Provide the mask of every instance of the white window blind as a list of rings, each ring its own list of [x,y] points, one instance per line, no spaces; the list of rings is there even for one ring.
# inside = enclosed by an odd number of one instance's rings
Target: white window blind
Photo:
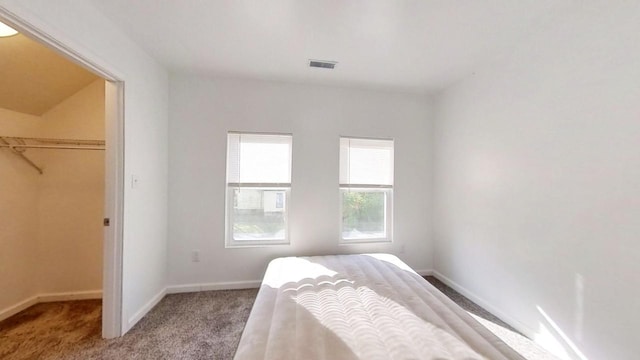
[[[228,142],[227,183],[232,186],[263,186],[267,185],[288,186],[291,182],[291,161],[292,135],[287,135],[232,133],[228,133]]]
[[[228,133],[227,154],[226,243],[227,247],[246,246],[257,246],[279,244],[288,244],[288,208],[291,186],[291,163],[292,135],[274,134],[237,133]]]
[[[340,187],[353,187],[364,188],[371,187],[392,188],[394,175],[393,170],[394,165],[393,140],[364,139],[352,138],[340,138],[340,173],[339,177]]]
[[[351,138],[340,138],[340,165],[339,176],[341,203],[341,243],[360,242],[388,242],[392,240],[392,213],[394,168],[394,140]]]

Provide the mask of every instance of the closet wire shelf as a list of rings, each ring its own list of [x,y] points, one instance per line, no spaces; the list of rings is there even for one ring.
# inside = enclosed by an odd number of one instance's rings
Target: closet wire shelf
[[[105,150],[105,140],[64,139],[43,138],[21,137],[0,136],[0,148],[8,148],[14,154],[26,162],[41,174],[43,174],[43,170],[24,154],[29,149],[47,149],[70,150],[88,150],[101,151]]]

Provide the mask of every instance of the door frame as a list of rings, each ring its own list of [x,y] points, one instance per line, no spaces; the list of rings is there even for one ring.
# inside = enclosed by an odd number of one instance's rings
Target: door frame
[[[106,142],[105,155],[105,197],[104,201],[105,217],[110,219],[110,225],[104,227],[103,256],[102,334],[103,338],[114,338],[122,335],[122,286],[124,199],[124,137],[125,133],[124,122],[124,93],[125,85],[124,78],[117,73],[113,67],[97,59],[83,55],[79,46],[72,46],[55,38],[53,34],[47,31],[45,24],[37,24],[13,13],[4,6],[0,5],[0,20],[10,26],[56,52],[60,55],[92,72],[105,80],[105,138]]]

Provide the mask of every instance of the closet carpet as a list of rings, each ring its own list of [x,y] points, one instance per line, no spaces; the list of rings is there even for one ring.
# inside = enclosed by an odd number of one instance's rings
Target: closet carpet
[[[40,359],[44,360],[137,359],[232,359],[258,290],[250,289],[177,294],[168,295],[131,330],[123,337],[110,340],[101,339],[101,300],[91,300],[38,304],[0,323],[0,359],[7,360]],[[486,326],[496,333],[528,359],[554,359],[533,343],[483,309],[431,276],[426,278],[466,310],[487,322]]]

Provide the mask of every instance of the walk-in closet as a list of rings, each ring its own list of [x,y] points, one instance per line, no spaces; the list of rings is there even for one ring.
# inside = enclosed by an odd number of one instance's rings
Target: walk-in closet
[[[11,36],[0,37],[0,320],[4,320],[38,304],[62,301],[94,299],[90,315],[99,325],[103,269],[103,232],[105,177],[105,81],[46,47],[22,34],[18,33]]]

